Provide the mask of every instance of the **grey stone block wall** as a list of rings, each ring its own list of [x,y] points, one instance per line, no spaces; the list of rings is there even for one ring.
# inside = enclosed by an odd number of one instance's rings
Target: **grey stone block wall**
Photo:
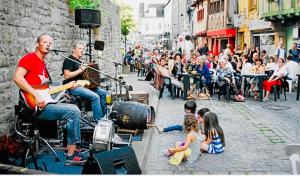
[[[14,114],[14,106],[17,102],[18,98],[18,89],[12,80],[14,71],[20,58],[28,52],[34,51],[36,38],[39,34],[48,33],[54,38],[56,48],[70,51],[71,44],[76,40],[81,40],[88,42],[87,30],[78,28],[75,24],[74,19],[74,13],[70,12],[67,1],[61,0],[51,0],[47,1],[37,0],[1,0],[0,11],[0,113],[0,133],[6,131],[15,119]],[[105,48],[102,54],[102,58],[108,59],[114,61],[121,61],[121,35],[120,28],[119,7],[107,0],[103,0],[100,8],[101,14],[101,26],[98,33],[92,30],[92,43],[96,38],[105,41]],[[63,58],[50,53],[47,57],[47,66],[53,81],[62,82],[61,69]],[[104,70],[110,74],[114,73],[113,65],[111,64],[100,62],[100,69]],[[97,54],[94,50],[92,54]]]

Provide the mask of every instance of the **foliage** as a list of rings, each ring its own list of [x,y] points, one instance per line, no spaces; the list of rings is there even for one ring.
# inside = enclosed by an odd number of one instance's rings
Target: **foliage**
[[[69,6],[71,10],[80,9],[78,8],[91,9],[96,9],[100,5],[102,0],[68,0]]]
[[[120,13],[121,21],[121,31],[122,35],[126,36],[128,35],[130,31],[134,30],[136,25],[134,18],[133,20],[132,11],[133,9],[127,5],[121,4],[120,3],[121,15]]]

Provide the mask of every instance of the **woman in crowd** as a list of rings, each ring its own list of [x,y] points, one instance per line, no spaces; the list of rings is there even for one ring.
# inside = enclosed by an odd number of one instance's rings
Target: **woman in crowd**
[[[237,87],[236,82],[234,75],[233,70],[227,67],[226,66],[226,60],[222,58],[219,61],[219,69],[217,71],[217,76],[218,78],[217,83],[220,88],[224,87],[227,84],[233,91],[235,95],[234,99],[243,99],[245,98],[240,95],[239,96],[239,91]]]
[[[199,59],[199,63],[196,67],[196,72],[199,74],[201,74],[201,82],[200,89],[201,89],[205,86],[209,87],[211,83],[211,77],[210,72],[208,68],[208,67],[205,62],[206,62],[206,56],[200,56]]]
[[[237,66],[237,71],[240,72],[242,73],[240,74],[246,74],[250,73],[250,71],[252,67],[252,65],[249,61],[249,57],[247,55],[243,55],[241,58],[242,62],[238,63]]]
[[[217,68],[218,64],[219,56],[217,55],[216,54],[213,58],[212,64],[212,68],[210,68],[215,70]]]
[[[266,65],[265,70],[275,70],[278,66],[275,61],[275,60],[273,56],[270,56],[267,64]]]
[[[260,58],[255,60],[255,64],[251,69],[253,73],[258,74],[264,74],[265,70],[265,68],[262,63],[264,61]],[[254,91],[254,97],[255,101],[257,99],[258,89],[258,80],[259,82],[258,78],[252,78],[250,81],[251,86],[249,92],[249,94]]]
[[[266,79],[263,83],[263,88],[266,92],[265,96],[264,97],[263,101],[268,101],[269,99],[270,92],[272,87],[278,85],[279,87],[282,83],[281,79],[287,75],[287,69],[285,65],[284,60],[283,58],[279,58],[277,62],[278,66],[274,71],[273,75],[267,80]]]

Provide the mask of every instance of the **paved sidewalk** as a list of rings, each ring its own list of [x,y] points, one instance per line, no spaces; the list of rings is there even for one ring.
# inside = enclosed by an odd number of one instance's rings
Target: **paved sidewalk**
[[[133,87],[133,91],[144,91],[149,93],[149,105],[154,107],[155,111],[156,115],[157,114],[158,104],[158,93],[150,83],[152,82],[147,81],[140,81],[137,79],[144,79],[144,77],[137,77],[137,74],[129,74],[129,75],[124,78],[124,79],[127,83]],[[142,174],[146,172],[146,167],[148,156],[148,152],[150,149],[150,145],[153,133],[153,128],[149,128],[149,129],[144,130],[142,141],[133,141],[132,146],[135,152],[140,166],[142,170]]]
[[[291,174],[291,165],[287,155],[283,152],[283,147],[290,143],[299,142],[299,129],[300,125],[299,120],[300,117],[298,107],[300,103],[294,100],[295,96],[293,94],[289,96],[287,101],[281,100],[277,102],[259,102],[249,99],[245,102],[241,103],[213,100],[201,100],[197,101],[198,108],[207,107],[218,114],[220,124],[223,128],[225,135],[226,148],[224,153],[215,155],[213,154],[204,154],[196,163],[190,164],[184,163],[178,167],[169,165],[167,161],[167,157],[163,156],[163,150],[174,145],[176,140],[184,140],[186,134],[176,131],[160,134],[155,130],[152,140],[146,170],[146,174]],[[166,91],[164,96],[159,102],[158,114],[156,123],[162,126],[166,126],[183,123],[183,109],[184,101],[181,99],[172,100]]]

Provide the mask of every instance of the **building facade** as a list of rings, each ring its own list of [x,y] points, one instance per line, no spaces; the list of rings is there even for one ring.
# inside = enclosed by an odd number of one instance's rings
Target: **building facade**
[[[192,0],[172,0],[172,27],[171,38],[173,42],[172,47],[173,45],[172,49],[176,50],[177,49],[180,47],[180,44],[182,40],[180,36],[183,35],[188,35],[192,36],[193,32],[193,18],[192,11],[190,8],[191,3],[192,5]]]
[[[195,43],[197,46],[201,46],[202,44],[207,43],[207,35],[208,17],[208,4],[209,6],[208,0],[197,0],[193,2],[191,6],[192,7],[194,8],[193,29],[193,34],[196,38]]]
[[[160,44],[161,35],[165,32],[165,28],[164,9],[164,4],[160,3],[153,3],[141,2],[139,6],[139,18],[138,25],[140,33],[140,39],[138,43],[145,47],[152,49],[156,46]]]
[[[277,46],[279,42],[283,42],[285,44],[286,48],[290,48],[291,44],[294,42],[300,43],[299,23],[300,21],[299,19],[300,15],[300,0],[262,0],[260,3],[261,16],[264,20],[272,22],[274,26],[274,42],[276,46]]]
[[[207,36],[208,46],[211,51],[216,54],[222,53],[224,49],[225,49],[227,44],[230,44],[232,50],[234,49],[235,45],[236,29],[234,27],[233,20],[234,14],[237,10],[235,9],[237,4],[235,0],[210,0],[209,4],[208,17],[208,25]]]

